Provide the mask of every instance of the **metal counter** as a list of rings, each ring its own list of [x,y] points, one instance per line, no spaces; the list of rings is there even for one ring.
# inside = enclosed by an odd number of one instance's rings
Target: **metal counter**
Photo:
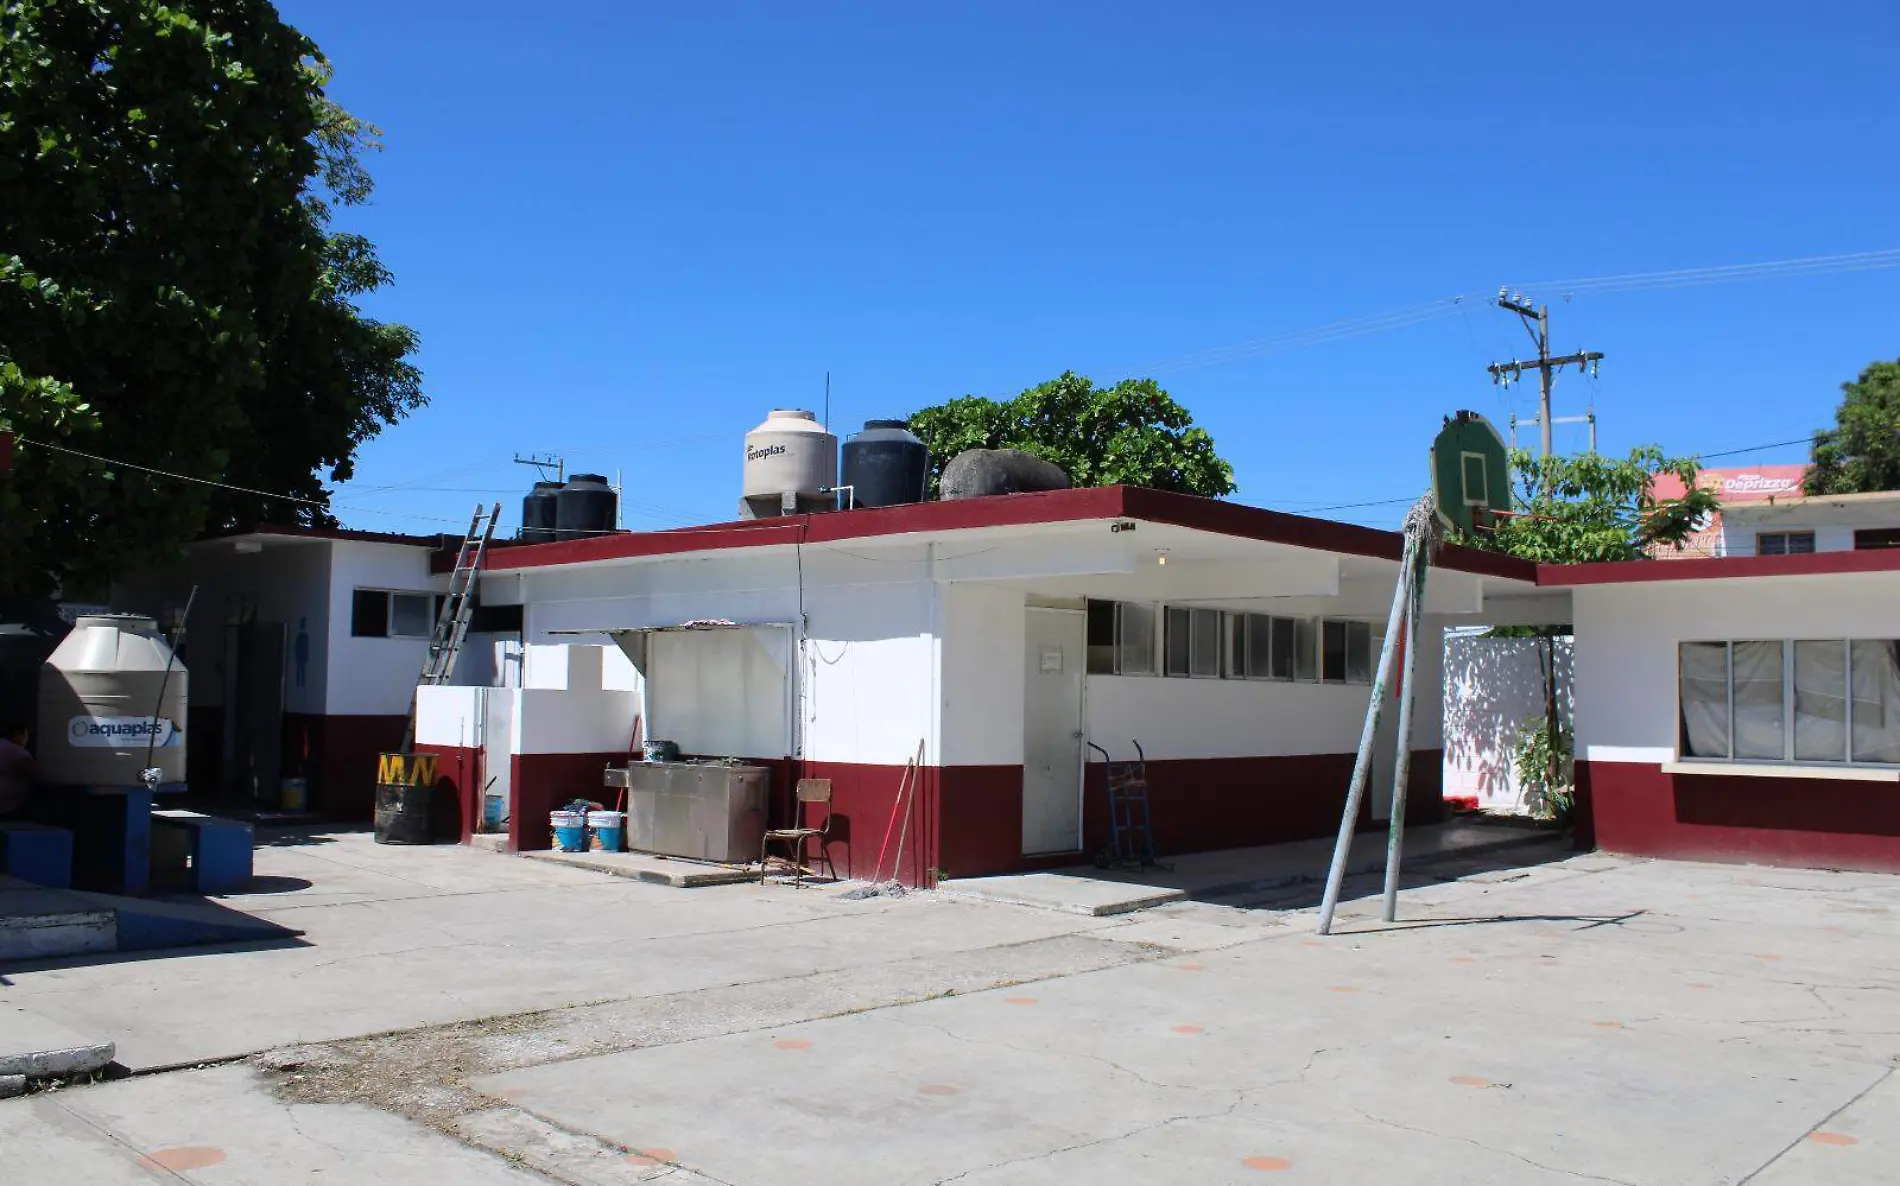
[[[606,771],[606,786],[624,786],[627,791],[627,849],[727,863],[743,863],[757,860],[766,818],[769,772],[765,767],[726,762],[638,762]]]

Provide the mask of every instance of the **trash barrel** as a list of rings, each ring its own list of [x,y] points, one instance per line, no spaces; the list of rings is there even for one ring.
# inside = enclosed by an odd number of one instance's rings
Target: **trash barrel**
[[[379,768],[374,811],[374,841],[383,844],[427,844],[432,842],[430,807],[437,776],[437,759],[431,754],[384,753],[379,756]]]

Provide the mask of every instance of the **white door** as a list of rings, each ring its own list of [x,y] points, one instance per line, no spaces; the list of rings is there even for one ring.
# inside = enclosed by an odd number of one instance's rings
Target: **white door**
[[[1023,852],[1027,854],[1076,851],[1081,848],[1081,817],[1084,671],[1085,667],[1085,613],[1073,610],[1031,608],[1027,609],[1024,712]]]

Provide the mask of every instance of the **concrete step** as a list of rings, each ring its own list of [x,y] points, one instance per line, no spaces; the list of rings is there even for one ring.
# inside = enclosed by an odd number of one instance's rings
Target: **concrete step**
[[[115,911],[72,891],[49,889],[11,877],[0,876],[0,960],[41,959],[116,950],[118,938]]]
[[[0,1005],[0,1097],[8,1094],[7,1086],[22,1086],[29,1080],[85,1074],[105,1068],[115,1056],[115,1043],[96,1035],[80,1033],[26,1009]]]

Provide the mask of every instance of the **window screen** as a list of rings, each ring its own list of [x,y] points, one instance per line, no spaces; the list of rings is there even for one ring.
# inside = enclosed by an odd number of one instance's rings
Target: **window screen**
[[[1155,652],[1156,612],[1152,605],[1142,603],[1122,602],[1117,604],[1117,643],[1118,653],[1117,672],[1124,675],[1151,675],[1156,673]]]
[[[1801,761],[1841,762],[1847,760],[1847,642],[1838,640],[1824,641],[1799,641],[1794,644],[1794,758]]]
[[[390,603],[388,633],[391,637],[424,638],[431,636],[434,623],[433,611],[436,598],[427,594],[394,593],[390,595]]]
[[[1091,674],[1113,674],[1116,670],[1116,636],[1117,602],[1102,600],[1089,600],[1086,604],[1087,671]]]
[[[1727,759],[1730,755],[1728,700],[1728,647],[1726,643],[1684,643],[1679,649],[1680,683],[1681,750],[1684,756]]]
[[[1346,626],[1346,663],[1345,678],[1348,683],[1370,684],[1372,676],[1372,636],[1370,624],[1362,622],[1348,622]]]
[[[1296,620],[1276,617],[1271,619],[1271,665],[1269,671],[1271,678],[1283,680],[1295,679],[1296,665]]]
[[[1315,681],[1318,677],[1318,623],[1310,619],[1294,619],[1294,661],[1292,679],[1303,681]]]
[[[1889,640],[1855,640],[1851,645],[1852,679],[1852,757],[1855,762],[1900,764],[1900,642]]]
[[[1223,675],[1229,678],[1245,678],[1247,674],[1247,615],[1236,613],[1223,613],[1222,620],[1224,645],[1223,650]]]
[[[386,591],[358,589],[352,595],[351,635],[357,637],[387,637],[389,625],[389,595]]]
[[[1189,674],[1198,677],[1217,677],[1220,673],[1221,615],[1218,610],[1197,608],[1189,611],[1191,629],[1190,642]]]
[[[1784,647],[1780,641],[1738,641],[1731,645],[1734,758],[1778,760],[1786,758],[1784,696]]]
[[[1247,654],[1247,674],[1252,678],[1267,678],[1273,676],[1272,652],[1274,638],[1279,621],[1263,615],[1248,615]]]
[[[1321,623],[1322,658],[1321,679],[1327,682],[1346,682],[1347,623],[1329,620]]]

